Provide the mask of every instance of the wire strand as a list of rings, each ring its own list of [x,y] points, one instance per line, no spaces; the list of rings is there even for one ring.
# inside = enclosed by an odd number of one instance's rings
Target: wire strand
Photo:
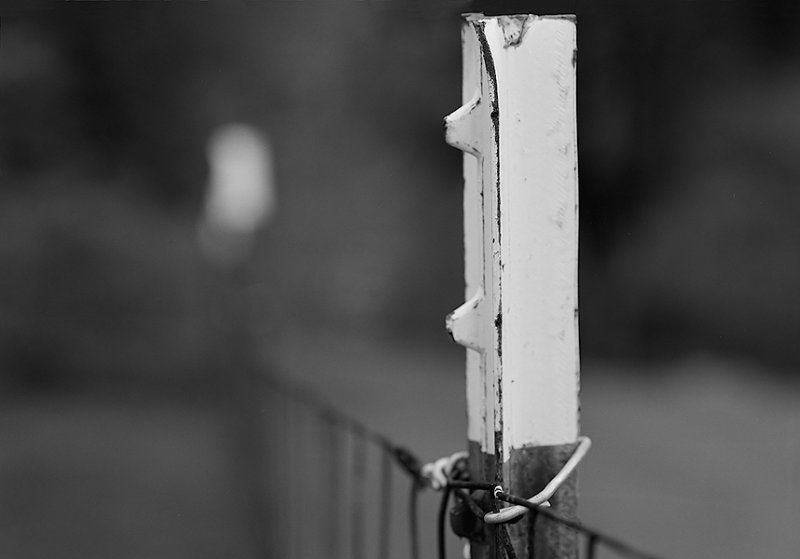
[[[506,555],[507,559],[517,559],[516,553],[513,547],[510,536],[508,532],[508,524],[502,524],[497,527],[504,551]]]
[[[597,537],[592,534],[587,535],[586,555],[586,559],[595,559],[597,544]]]
[[[541,505],[535,505],[524,499],[509,494],[502,491],[495,491],[495,498],[525,507],[552,520],[595,539],[595,541],[615,550],[620,553],[629,557],[639,559],[659,559],[655,556],[638,550],[616,538],[609,536],[591,528],[587,527],[577,520],[564,517]]]
[[[410,548],[411,559],[419,559],[419,539],[418,526],[417,507],[418,495],[420,488],[415,480],[410,486],[409,513]]]
[[[356,433],[353,440],[353,451],[351,467],[352,483],[352,489],[351,493],[353,502],[352,513],[351,536],[351,555],[353,559],[363,559],[364,555],[364,540],[363,535],[365,495],[365,475],[366,453],[365,440]]]
[[[333,420],[325,423],[328,427],[329,433],[327,438],[328,444],[328,498],[332,504],[341,503],[341,448],[340,431],[338,424]],[[339,515],[334,514],[328,519],[329,533],[328,547],[333,557],[337,558],[341,557],[340,538],[340,524]]]
[[[442,496],[438,513],[437,522],[437,541],[438,559],[446,559],[445,523],[448,505],[451,492],[451,488],[447,486],[442,489]]]
[[[392,456],[385,448],[381,453],[381,484],[379,532],[378,557],[382,559],[389,559],[390,555],[391,520],[392,498]]]

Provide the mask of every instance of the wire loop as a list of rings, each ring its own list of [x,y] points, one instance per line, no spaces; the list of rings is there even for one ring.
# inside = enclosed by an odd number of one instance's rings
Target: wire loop
[[[541,492],[526,500],[531,504],[539,506],[549,506],[549,500],[556,491],[572,473],[591,447],[591,440],[585,436],[580,436],[577,440],[578,444],[575,450],[561,469],[545,487]],[[496,512],[487,513],[484,517],[484,521],[488,524],[497,524],[510,522],[524,515],[528,510],[525,506],[515,505]],[[502,493],[502,487],[496,487],[493,493],[497,499],[498,491]]]
[[[438,491],[445,488],[449,483],[452,478],[460,477],[454,473],[460,474],[462,471],[466,471],[466,462],[468,458],[468,453],[464,451],[460,451],[455,453],[448,457],[444,457],[430,463],[425,464],[420,470],[420,474],[421,478],[425,479],[431,488]]]

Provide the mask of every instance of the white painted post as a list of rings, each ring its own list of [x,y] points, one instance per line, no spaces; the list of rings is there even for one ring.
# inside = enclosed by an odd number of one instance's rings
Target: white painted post
[[[497,481],[524,498],[534,495],[555,475],[573,451],[578,436],[579,378],[577,296],[578,211],[575,82],[576,27],[573,16],[488,16],[468,14],[463,25],[463,106],[445,118],[447,142],[464,151],[464,207],[466,303],[448,316],[447,327],[456,341],[467,347],[468,433],[472,478]],[[534,534],[530,522],[521,522],[513,527],[512,537],[519,558],[533,556],[534,545],[537,559],[578,557],[576,535],[541,519]],[[575,482],[573,475],[551,500],[554,510],[572,517],[576,509]],[[491,546],[472,545],[472,558],[489,557]]]

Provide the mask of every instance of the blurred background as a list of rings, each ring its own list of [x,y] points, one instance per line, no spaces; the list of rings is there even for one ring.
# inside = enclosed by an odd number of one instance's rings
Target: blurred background
[[[441,118],[461,104],[460,12],[577,13],[581,228],[580,263],[583,429],[596,443],[581,471],[583,520],[662,555],[674,557],[794,557],[800,543],[798,435],[800,296],[800,4],[751,0],[647,3],[632,0],[553,2],[379,0],[347,2],[265,1],[227,3],[24,3],[0,8],[0,554],[4,557],[260,557],[259,503],[252,489],[270,449],[252,428],[261,408],[250,382],[259,371],[279,372],[304,382],[430,460],[464,448],[463,353],[444,332],[444,316],[462,302],[461,153],[444,144]],[[225,186],[237,182],[255,187],[231,193]]]

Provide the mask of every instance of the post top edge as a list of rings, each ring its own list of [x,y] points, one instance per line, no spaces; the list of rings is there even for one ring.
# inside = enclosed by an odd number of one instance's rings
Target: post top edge
[[[565,20],[574,23],[577,21],[577,14],[551,14],[541,15],[526,13],[513,13],[503,14],[499,13],[486,15],[482,12],[465,12],[460,15],[466,22],[495,20],[502,18],[530,18],[550,20]]]

